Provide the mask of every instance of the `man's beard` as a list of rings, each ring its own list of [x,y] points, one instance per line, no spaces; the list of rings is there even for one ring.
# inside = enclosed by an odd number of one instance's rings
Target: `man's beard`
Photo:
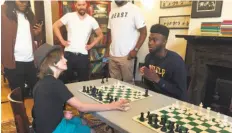
[[[156,47],[156,48],[151,50],[150,53],[153,54],[159,53],[162,49],[164,47],[161,46],[160,46]]]
[[[78,13],[82,16],[84,16],[86,12],[82,10],[79,10]]]

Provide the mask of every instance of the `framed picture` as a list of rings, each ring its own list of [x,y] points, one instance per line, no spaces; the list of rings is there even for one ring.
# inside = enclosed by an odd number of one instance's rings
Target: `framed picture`
[[[187,29],[189,28],[190,16],[191,15],[180,15],[178,16],[163,16],[159,17],[159,24],[161,24],[166,26],[170,29]]]
[[[180,7],[187,6],[191,6],[192,2],[192,0],[161,0],[160,3],[160,7],[161,9],[166,8],[171,8]]]
[[[193,1],[192,6],[192,11],[191,18],[199,18],[216,17],[220,17],[221,15],[221,13],[223,1],[213,0],[206,1],[204,0],[200,0],[196,1]]]

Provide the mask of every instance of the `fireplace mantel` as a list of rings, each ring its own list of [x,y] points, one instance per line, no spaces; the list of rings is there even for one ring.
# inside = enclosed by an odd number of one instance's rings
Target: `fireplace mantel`
[[[228,68],[232,68],[232,36],[222,36],[202,35],[176,35],[177,38],[183,38],[187,40],[187,44],[185,60],[188,70],[188,72],[192,80],[189,87],[189,92],[190,102],[195,104],[199,104],[200,102],[204,102],[205,94],[206,91],[205,86],[205,82],[207,79],[207,65],[215,65],[224,67]]]

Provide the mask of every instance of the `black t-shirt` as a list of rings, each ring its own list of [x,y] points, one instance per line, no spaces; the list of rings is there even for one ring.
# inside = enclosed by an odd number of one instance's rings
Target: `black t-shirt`
[[[34,97],[33,117],[34,117],[33,125],[35,125],[35,127],[36,133],[52,133],[61,121],[64,115],[63,114],[63,107],[64,105],[67,101],[68,100],[73,97],[73,95],[63,83],[63,82],[58,79],[54,78],[55,77],[48,75],[50,76],[46,76],[38,82],[35,86],[33,91]]]
[[[153,83],[145,79],[145,84],[152,90],[169,96],[182,100],[187,100],[187,73],[183,59],[176,53],[172,51],[168,50],[167,53],[166,57],[163,58],[157,57],[154,55],[150,53],[146,56],[145,61],[145,66],[149,68],[149,65],[151,65],[155,67],[156,72],[159,76],[161,78],[158,84],[154,83]]]

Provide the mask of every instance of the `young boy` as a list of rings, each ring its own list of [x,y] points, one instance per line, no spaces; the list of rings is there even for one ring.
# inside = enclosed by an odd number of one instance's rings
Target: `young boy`
[[[59,75],[64,71],[67,70],[67,61],[64,57],[62,52],[61,47],[56,45],[52,46],[48,44],[43,44],[35,53],[35,58],[36,64],[39,69],[39,75],[40,81],[38,81],[34,88],[33,92],[34,96],[34,100],[33,115],[34,119],[33,123],[36,133],[72,133],[76,132],[81,133],[87,133],[91,132],[89,127],[82,124],[80,118],[76,117],[72,118],[69,113],[66,113],[67,119],[64,118],[63,109],[64,104],[67,103],[82,112],[98,111],[115,110],[125,110],[126,107],[128,107],[128,102],[125,100],[121,100],[117,102],[114,102],[110,104],[85,104],[81,102],[75,97],[73,95],[63,83],[63,82],[58,79]]]
[[[187,81],[186,70],[184,62],[182,58],[176,53],[165,48],[168,39],[169,33],[169,29],[165,26],[158,24],[151,26],[149,40],[148,44],[150,53],[146,56],[145,61],[145,66],[141,67],[140,70],[141,74],[148,80],[145,80],[146,84],[150,87],[151,90],[162,93],[163,94],[185,101],[187,98]]]

